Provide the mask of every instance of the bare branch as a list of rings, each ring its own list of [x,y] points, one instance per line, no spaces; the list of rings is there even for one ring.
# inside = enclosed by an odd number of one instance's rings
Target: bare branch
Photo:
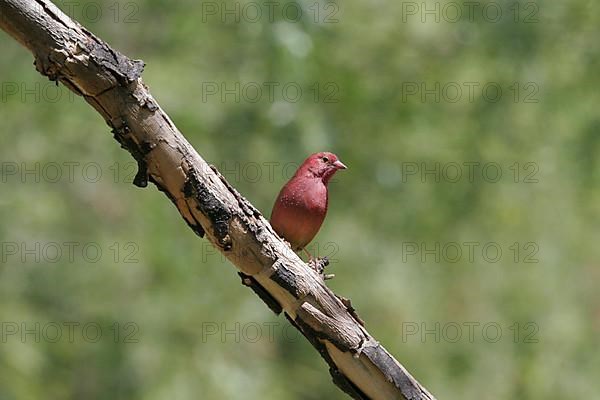
[[[141,78],[144,62],[127,58],[63,13],[48,0],[0,0],[0,26],[34,54],[37,71],[55,81],[59,81],[81,96],[100,113],[112,130],[115,138],[137,160],[139,168],[134,184],[143,188],[150,181],[169,197],[191,229],[200,236],[204,236],[239,269],[243,284],[250,286],[276,314],[283,311],[292,324],[299,329],[327,362],[335,384],[356,399],[433,399],[432,395],[413,378],[366,330],[348,300],[339,298],[324,283],[322,277],[304,263],[274,232],[267,220],[220,175],[217,170],[207,164],[186,140],[150,94]]]

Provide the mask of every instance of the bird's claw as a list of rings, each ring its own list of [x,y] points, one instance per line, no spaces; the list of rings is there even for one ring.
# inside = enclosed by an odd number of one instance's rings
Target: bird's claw
[[[326,256],[322,258],[310,259],[308,262],[309,267],[310,267],[314,270],[321,276],[322,276],[324,280],[332,279],[336,275],[332,274],[326,274],[324,273],[325,269],[325,267],[329,265],[329,260]]]

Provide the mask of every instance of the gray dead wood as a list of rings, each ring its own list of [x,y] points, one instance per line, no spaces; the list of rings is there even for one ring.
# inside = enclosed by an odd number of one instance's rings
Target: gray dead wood
[[[153,98],[141,78],[144,62],[127,58],[63,13],[48,0],[0,0],[0,27],[33,53],[37,70],[50,79],[62,83],[86,100],[105,120],[111,128],[115,138],[137,161],[139,168],[134,184],[144,188],[150,181],[173,202],[190,228],[200,236],[204,236],[238,268],[243,284],[251,287],[275,313],[283,312],[292,324],[299,329],[327,362],[335,384],[355,399],[434,399],[432,395],[409,374],[367,331],[347,299],[338,298],[325,284],[321,276],[305,264],[274,232],[267,220],[194,150]]]

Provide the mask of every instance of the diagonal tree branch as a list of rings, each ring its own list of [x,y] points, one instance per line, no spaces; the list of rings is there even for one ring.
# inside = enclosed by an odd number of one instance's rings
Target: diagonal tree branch
[[[81,96],[100,113],[112,130],[115,138],[137,160],[139,169],[133,184],[144,188],[150,180],[171,199],[190,228],[200,236],[204,236],[238,268],[243,284],[250,286],[277,315],[283,311],[292,324],[299,329],[327,362],[335,384],[355,399],[435,399],[367,332],[348,300],[336,296],[324,283],[322,277],[306,265],[274,232],[267,220],[212,167],[207,164],[186,140],[150,94],[141,77],[144,65],[142,61],[129,59],[109,46],[46,0],[0,0],[0,26],[34,54],[37,71],[54,81],[59,81]]]

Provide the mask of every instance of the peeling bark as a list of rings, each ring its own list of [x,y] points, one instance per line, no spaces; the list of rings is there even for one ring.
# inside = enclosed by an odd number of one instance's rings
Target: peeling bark
[[[173,202],[188,225],[198,236],[205,237],[239,269],[243,284],[250,287],[277,315],[283,310],[287,318],[315,347],[328,364],[334,383],[355,399],[434,399],[432,395],[423,387],[368,333],[349,300],[338,297],[325,285],[323,277],[303,262],[276,234],[266,219],[219,174],[214,167],[208,165],[185,139],[151,95],[141,78],[144,65],[142,61],[129,59],[68,17],[48,0],[0,0],[0,27],[33,53],[37,70],[53,81],[59,81],[86,100],[105,119],[116,139],[137,161],[139,169],[133,184],[144,188],[150,181]]]

